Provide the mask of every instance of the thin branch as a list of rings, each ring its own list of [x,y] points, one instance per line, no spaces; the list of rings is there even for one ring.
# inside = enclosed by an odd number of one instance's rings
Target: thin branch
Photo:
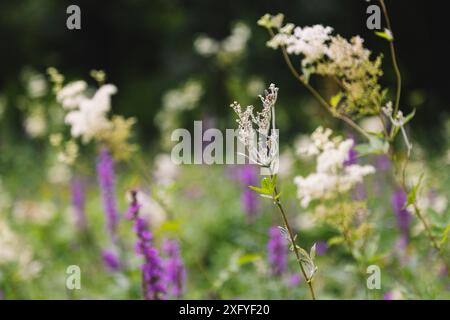
[[[396,101],[395,102],[394,114],[398,114],[397,113],[399,109],[400,99],[401,95],[402,79],[400,71],[397,60],[396,51],[394,43],[394,39],[391,39],[389,42],[390,49],[393,66],[396,76],[397,80]],[[381,6],[383,11],[384,16],[386,21],[387,27],[392,34],[393,34],[393,32],[391,24],[386,5],[385,4],[384,0],[379,0]]]
[[[304,80],[304,78],[298,72],[293,65],[291,60],[286,50],[285,46],[281,46],[283,57],[289,69],[296,79],[301,82],[301,84],[307,88],[320,104],[323,107],[334,117],[339,119],[345,122],[350,126],[357,131],[367,139],[370,141],[371,137],[359,126],[350,118],[342,114],[333,111],[332,108],[324,98],[320,94],[317,90]],[[268,29],[271,37],[275,36],[272,30]]]

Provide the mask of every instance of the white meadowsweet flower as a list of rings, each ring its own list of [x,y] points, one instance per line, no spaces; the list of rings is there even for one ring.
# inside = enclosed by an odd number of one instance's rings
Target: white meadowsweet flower
[[[65,118],[65,123],[71,125],[71,135],[74,137],[82,137],[84,143],[88,142],[98,134],[111,128],[112,124],[107,117],[107,114],[111,107],[111,96],[117,92],[117,89],[114,85],[108,84],[99,88],[92,98],[84,98],[79,101],[78,108],[69,112]]]
[[[25,243],[21,237],[12,230],[5,220],[0,219],[0,267],[7,264],[12,264],[16,267],[14,269],[21,278],[25,280],[33,278],[41,271],[42,267],[41,263],[33,259],[33,253],[29,245]]]
[[[27,84],[27,90],[30,97],[34,98],[38,98],[44,96],[47,92],[48,87],[47,84],[45,77],[41,74],[36,74],[31,77],[30,78]]]
[[[369,116],[371,117],[366,117],[360,121],[360,125],[366,132],[379,133],[383,131],[384,129],[383,123],[380,118],[379,116]]]
[[[220,47],[219,43],[216,40],[204,35],[199,35],[194,42],[194,48],[197,53],[202,56],[207,57],[214,55],[219,51]]]
[[[186,110],[191,110],[195,108],[203,94],[203,89],[201,83],[195,80],[188,80],[181,88],[173,89],[164,94],[162,99],[163,109],[169,112],[174,112]]]
[[[61,89],[57,94],[57,101],[62,104],[63,108],[68,109],[73,109],[78,107],[81,101],[85,99],[85,92],[87,88],[87,82],[80,80],[79,81],[75,81],[68,84]]]
[[[343,140],[339,137],[331,138],[332,130],[319,127],[311,136],[311,141],[308,147],[304,148],[307,154],[316,156],[316,172],[304,177],[300,176],[294,177],[294,182],[297,186],[297,196],[301,202],[302,207],[307,208],[311,201],[321,199],[332,199],[339,193],[347,192],[357,184],[363,181],[363,177],[375,173],[375,167],[368,165],[363,166],[356,164],[344,164],[349,158],[350,151],[354,143],[352,139]]]
[[[33,138],[41,137],[46,133],[47,129],[47,122],[44,114],[41,108],[38,109],[33,111],[32,110],[31,114],[27,116],[24,122],[24,124],[25,130],[28,135]]]
[[[160,154],[155,157],[154,163],[154,167],[153,171],[154,173],[154,177],[157,183],[161,185],[168,185],[175,181],[178,176],[180,172],[180,167],[173,162],[170,155],[166,154]]]
[[[286,49],[289,54],[304,55],[302,63],[304,65],[310,64],[323,57],[327,49],[326,43],[330,38],[333,28],[320,25],[313,25],[315,26],[300,28],[302,27],[296,27],[293,34],[287,40],[287,47]],[[292,28],[289,24],[284,31],[290,31]]]
[[[249,27],[245,23],[239,22],[233,28],[230,36],[227,37],[221,44],[224,51],[230,53],[239,54],[244,51],[246,46],[247,42],[251,36],[251,31]]]

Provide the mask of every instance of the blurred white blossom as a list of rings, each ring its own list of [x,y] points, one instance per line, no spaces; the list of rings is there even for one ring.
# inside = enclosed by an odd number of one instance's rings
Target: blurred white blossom
[[[166,154],[160,154],[155,157],[153,172],[154,177],[157,183],[164,186],[170,184],[175,181],[175,180],[179,174],[180,170],[179,166],[175,164],[172,160],[170,155]]]
[[[33,74],[29,79],[27,85],[27,89],[28,95],[32,98],[38,98],[43,96],[47,94],[48,89],[48,85],[45,76],[41,74]]]
[[[299,151],[304,152],[309,156],[316,156],[316,171],[306,177],[299,176],[295,177],[294,182],[297,186],[297,195],[301,203],[302,207],[306,208],[312,200],[323,199],[330,199],[341,193],[349,191],[353,186],[362,181],[364,176],[375,173],[375,167],[368,165],[363,166],[356,164],[345,165],[345,161],[349,159],[349,153],[354,143],[352,139],[342,140],[341,136],[330,139],[333,131],[319,127],[311,136],[311,143]]]
[[[107,113],[111,110],[111,96],[117,92],[117,88],[113,85],[107,84],[100,87],[91,98],[84,96],[80,96],[80,91],[84,86],[79,81],[77,85],[69,84],[69,88],[65,87],[57,94],[63,106],[70,107],[72,110],[68,112],[65,118],[65,123],[71,125],[71,135],[76,138],[81,137],[84,143],[86,143],[96,136],[109,129],[113,126],[107,117]]]
[[[47,123],[44,112],[43,112],[42,108],[35,108],[25,119],[24,125],[26,133],[31,137],[33,138],[42,137],[47,131]]]
[[[5,220],[0,219],[0,266],[8,264],[14,264],[16,268],[16,272],[22,279],[27,280],[32,278],[38,274],[42,268],[41,263],[33,259],[33,253],[29,245],[26,244],[23,239],[12,230]]]

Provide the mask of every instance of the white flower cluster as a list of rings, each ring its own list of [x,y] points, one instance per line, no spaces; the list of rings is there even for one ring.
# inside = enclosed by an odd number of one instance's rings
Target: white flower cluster
[[[305,66],[313,64],[322,58],[326,57],[342,68],[347,68],[352,67],[355,61],[364,61],[369,59],[370,51],[363,47],[364,40],[360,36],[355,36],[349,41],[340,36],[332,36],[333,28],[328,26],[318,25],[298,27],[291,23],[282,26],[284,16],[280,14],[276,16],[265,15],[258,23],[270,29],[274,28],[279,32],[267,42],[268,47],[275,49],[285,45],[288,54],[303,55],[302,65]]]
[[[180,173],[180,167],[173,162],[170,155],[162,153],[155,156],[154,164],[153,175],[157,184],[161,186],[167,186],[172,184],[176,180]]]
[[[276,49],[281,46],[286,46],[287,53],[298,55],[302,54],[305,57],[302,62],[303,65],[311,64],[323,57],[323,55],[329,50],[326,44],[331,38],[330,34],[334,30],[330,27],[325,27],[321,25],[307,26],[303,28],[294,26],[294,25],[290,23],[280,29],[280,32],[268,41],[267,45],[272,48]]]
[[[41,263],[33,259],[33,253],[30,247],[25,243],[21,237],[15,233],[13,231],[6,222],[5,220],[0,219],[0,267],[4,265],[10,264],[14,265],[19,276],[23,279],[30,279],[37,275],[41,271],[42,267]]]
[[[247,43],[250,38],[251,34],[251,30],[245,23],[239,22],[234,25],[231,31],[231,34],[222,41],[218,41],[208,36],[204,35],[198,36],[194,42],[194,48],[196,52],[200,55],[205,57],[209,57],[217,55],[223,62],[224,58],[233,57],[237,57],[241,55],[245,50]]]
[[[253,106],[247,106],[243,112],[241,105],[235,101],[231,106],[238,116],[237,122],[239,127],[239,140],[247,149],[249,153],[248,157],[251,162],[266,167],[272,167],[277,164],[273,162],[278,160],[279,151],[278,146],[278,134],[275,125],[275,112],[274,107],[277,99],[278,89],[273,83],[265,92],[264,96],[260,96],[263,106],[262,111],[255,114]],[[256,124],[256,130],[254,127]]]
[[[168,149],[172,146],[171,133],[175,128],[179,127],[180,117],[182,112],[191,110],[197,107],[204,93],[202,83],[194,79],[190,79],[179,87],[168,91],[162,96],[162,107],[155,117],[155,124],[161,130],[162,143],[165,148]]]
[[[357,183],[362,182],[364,176],[375,173],[375,167],[368,165],[363,166],[356,164],[345,165],[345,161],[349,160],[349,154],[354,143],[352,139],[343,140],[341,137],[335,137],[331,140],[332,130],[318,127],[311,136],[311,140],[308,145],[304,145],[297,151],[308,156],[315,156],[317,161],[316,166],[316,171],[306,177],[298,176],[294,178],[294,182],[297,186],[297,195],[301,202],[302,207],[307,208],[311,201],[319,199],[330,199],[341,193],[347,192]]]
[[[175,89],[170,90],[166,93],[164,95],[162,99],[163,108],[171,112],[177,112],[186,110],[190,110],[196,107],[200,99],[203,94],[203,89],[201,83],[195,80],[188,80],[182,87]]]
[[[60,90],[57,95],[57,101],[61,103],[64,109],[69,110],[65,117],[65,123],[71,125],[71,134],[74,138],[81,137],[84,143],[88,142],[99,134],[107,130],[112,128],[112,124],[106,115],[111,110],[111,96],[117,92],[117,88],[111,84],[102,85],[91,98],[87,94],[87,84],[83,81],[75,81],[67,85]]]

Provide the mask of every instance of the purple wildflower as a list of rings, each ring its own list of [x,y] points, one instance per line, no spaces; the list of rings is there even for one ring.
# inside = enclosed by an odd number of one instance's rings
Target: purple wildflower
[[[439,276],[442,277],[448,277],[450,274],[448,267],[446,265],[442,265],[440,268],[439,272]]]
[[[392,291],[389,291],[385,293],[383,297],[383,300],[394,300],[394,295]]]
[[[164,298],[166,291],[166,289],[163,283],[163,276],[164,276],[162,264],[158,250],[154,247],[152,242],[153,238],[146,221],[143,218],[139,217],[139,205],[136,198],[137,192],[133,190],[131,191],[132,201],[130,208],[128,211],[127,218],[134,220],[134,231],[136,234],[138,239],[135,248],[137,254],[143,256],[145,262],[141,265],[142,275],[142,289],[144,298],[148,300],[159,300]]]
[[[248,186],[257,184],[258,176],[258,168],[253,165],[243,165],[240,169],[239,175],[239,179],[244,186],[244,190],[241,194],[241,204],[245,213],[246,213],[249,221],[252,222],[257,214],[259,207],[258,196],[255,192],[248,188]]]
[[[116,253],[110,250],[103,250],[102,253],[102,258],[105,266],[108,271],[113,272],[120,270],[120,266],[121,267],[119,258]]]
[[[186,270],[181,256],[178,242],[174,240],[166,240],[163,245],[163,250],[165,254],[168,258],[165,262],[165,267],[166,281],[169,288],[168,288],[172,295],[177,298],[181,298],[184,290],[186,279]]]
[[[348,166],[352,165],[357,164],[357,158],[358,154],[356,150],[354,148],[355,144],[355,140],[352,138],[351,138],[353,142],[352,148],[349,150],[347,158],[344,162],[344,166]]]
[[[397,218],[397,225],[404,243],[408,243],[409,237],[409,229],[411,220],[411,216],[409,212],[405,207],[407,198],[406,197],[406,193],[402,190],[397,190],[392,196],[391,202],[395,214]]]
[[[322,256],[326,253],[328,249],[328,245],[327,242],[323,241],[320,241],[316,242],[316,255],[318,256]]]
[[[100,153],[97,164],[97,169],[98,179],[101,190],[104,210],[105,212],[107,224],[107,229],[114,242],[116,242],[116,233],[119,216],[117,211],[115,191],[115,183],[114,162],[110,154],[106,148],[103,148]]]
[[[72,204],[75,216],[75,223],[79,230],[85,230],[87,226],[85,210],[85,181],[78,177],[74,177],[71,181],[71,190]]]
[[[375,164],[377,171],[388,171],[391,166],[391,162],[389,158],[385,155],[379,155],[381,156],[377,156],[375,160]]]
[[[292,288],[297,287],[300,283],[302,279],[299,273],[291,273],[293,274],[289,274],[286,280],[286,286],[290,288]]]
[[[267,246],[268,254],[268,258],[271,269],[272,275],[281,275],[286,269],[287,265],[288,245],[286,241],[283,237],[278,227],[273,226],[269,230],[269,240]]]

